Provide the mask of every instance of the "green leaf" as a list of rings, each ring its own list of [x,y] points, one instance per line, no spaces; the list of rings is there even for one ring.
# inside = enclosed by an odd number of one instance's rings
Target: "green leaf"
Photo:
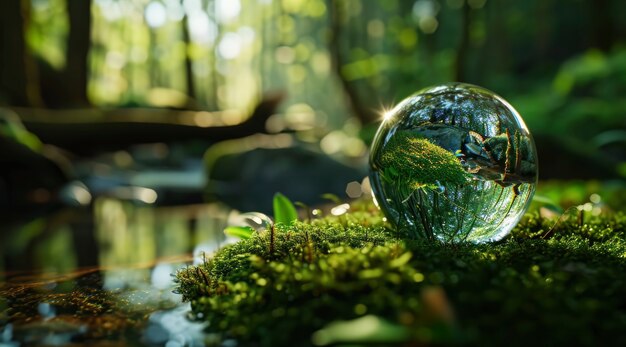
[[[296,209],[291,201],[281,193],[276,193],[274,196],[273,203],[274,215],[275,223],[280,223],[285,225],[289,225],[298,218]]]
[[[225,227],[224,232],[226,235],[236,237],[242,239],[248,239],[252,237],[252,235],[255,231],[252,227],[246,226],[230,226],[226,228]]]
[[[541,195],[535,194],[532,200],[534,203],[538,203],[541,206],[545,207],[554,212],[558,213],[562,213],[564,212],[563,208],[556,203],[551,199],[545,196]]]

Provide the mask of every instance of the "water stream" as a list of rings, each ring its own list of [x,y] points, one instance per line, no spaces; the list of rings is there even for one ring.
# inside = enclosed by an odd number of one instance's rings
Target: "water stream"
[[[180,296],[172,292],[174,286],[172,274],[179,268],[202,260],[202,252],[211,253],[228,241],[222,231],[236,213],[219,204],[202,204],[167,207],[159,207],[106,197],[96,199],[90,207],[59,210],[46,215],[3,226],[0,233],[0,346],[68,345],[150,345],[189,346],[204,345],[209,336],[203,334],[203,324],[191,322],[186,318],[190,308],[181,302]]]

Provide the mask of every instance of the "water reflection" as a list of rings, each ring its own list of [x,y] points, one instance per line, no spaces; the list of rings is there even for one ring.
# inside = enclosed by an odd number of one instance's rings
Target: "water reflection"
[[[95,199],[92,209],[83,208],[59,211],[49,216],[34,219],[1,231],[0,282],[0,346],[35,345],[62,345],[69,344],[90,345],[103,342],[116,344],[145,345],[192,346],[204,344],[203,325],[189,322],[185,317],[190,307],[181,304],[180,297],[172,292],[174,284],[172,274],[178,269],[202,258],[202,252],[212,252],[227,242],[222,230],[237,214],[220,204],[203,204],[168,207],[157,207],[127,200],[106,197]]]

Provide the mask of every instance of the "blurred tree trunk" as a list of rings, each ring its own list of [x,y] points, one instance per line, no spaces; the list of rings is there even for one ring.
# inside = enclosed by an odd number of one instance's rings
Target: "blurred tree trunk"
[[[610,13],[611,13],[611,7],[610,0],[587,0],[587,6],[590,12],[592,33],[591,42],[592,45],[604,51],[608,51],[616,40],[615,39],[615,33]]]
[[[91,41],[91,0],[67,0],[67,11],[69,19],[69,34],[67,42],[66,55],[66,65],[63,74],[66,85],[66,98],[63,103],[74,106],[84,106],[89,104],[87,94],[88,72],[88,57]]]
[[[182,22],[183,41],[185,46],[185,51],[184,60],[186,80],[186,93],[190,98],[195,99],[195,88],[194,84],[193,63],[189,54],[191,41],[190,36],[188,25],[188,17],[189,16],[185,15]]]
[[[471,10],[468,4],[464,2],[462,8],[461,31],[460,36],[461,34],[459,45],[456,52],[455,69],[455,81],[460,82],[466,82],[467,77],[466,72],[465,64],[468,53],[470,37],[470,20]]]
[[[552,36],[553,23],[551,23],[551,17],[555,8],[555,7],[551,0],[544,0],[539,2],[534,9],[536,21],[536,28],[537,32],[536,36],[534,52],[536,61],[549,61]]]
[[[342,26],[346,16],[345,11],[346,2],[331,0],[328,1],[329,20],[330,24],[329,50],[331,58],[331,63],[337,77],[340,81],[348,101],[348,105],[352,110],[354,115],[360,120],[362,124],[367,124],[375,122],[379,120],[380,116],[376,111],[369,107],[367,103],[359,97],[358,91],[353,83],[345,79],[341,71],[344,61],[342,53],[340,40],[342,33]]]
[[[61,147],[74,153],[92,155],[99,152],[123,149],[135,144],[165,142],[189,141],[196,139],[213,143],[225,140],[239,138],[266,132],[265,125],[269,117],[275,113],[278,106],[286,96],[282,93],[272,93],[264,96],[249,117],[242,116],[243,122],[233,125],[220,125],[205,127],[196,125],[194,119],[198,116],[196,111],[179,111],[166,109],[132,108],[113,109],[105,110],[97,108],[52,111],[54,110],[26,108],[14,108],[24,123],[25,127],[39,137],[42,142]],[[220,116],[218,112],[210,117]]]
[[[0,98],[6,99],[7,103],[18,106],[41,106],[41,99],[39,91],[37,71],[34,59],[26,43],[25,34],[30,18],[30,1],[9,0],[0,2]]]

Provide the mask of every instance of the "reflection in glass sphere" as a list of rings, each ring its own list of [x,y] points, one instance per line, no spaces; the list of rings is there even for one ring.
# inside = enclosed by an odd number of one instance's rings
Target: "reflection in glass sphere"
[[[467,241],[480,243],[499,240],[508,234],[525,212],[534,193],[537,180],[537,159],[535,146],[531,136],[517,111],[502,98],[483,88],[463,83],[451,83],[424,89],[405,99],[387,114],[375,137],[370,154],[370,179],[376,201],[390,222],[402,233],[411,238],[423,238],[444,243]]]

